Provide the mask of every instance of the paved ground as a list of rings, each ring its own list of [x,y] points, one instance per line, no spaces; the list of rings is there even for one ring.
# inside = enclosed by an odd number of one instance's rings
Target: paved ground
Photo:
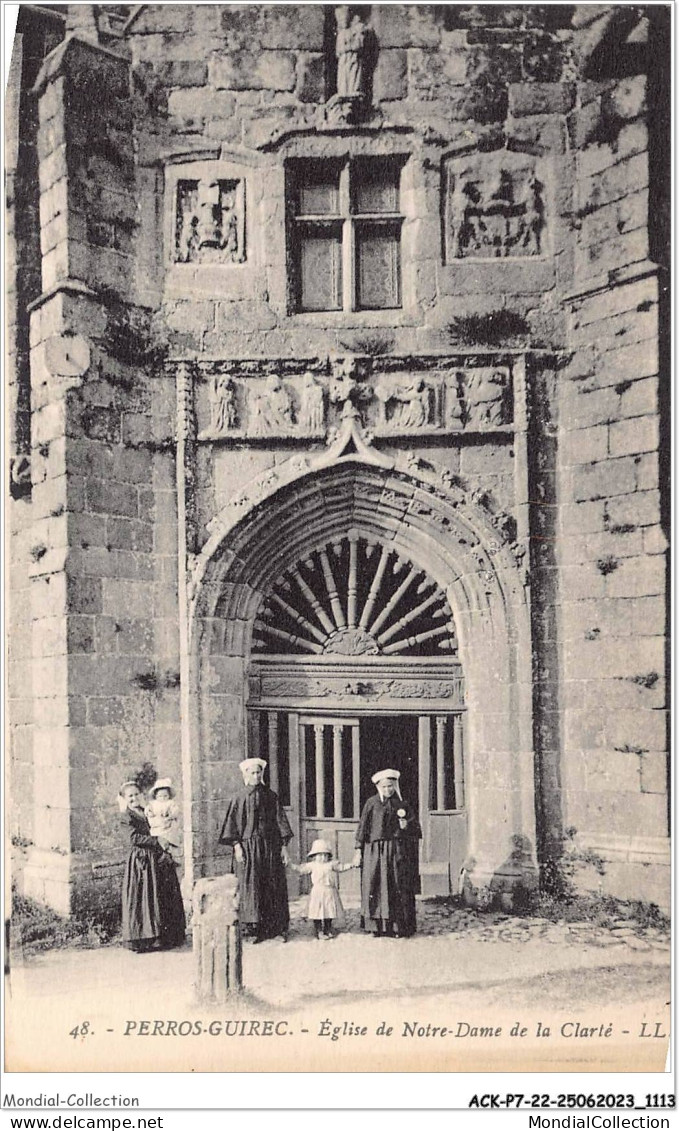
[[[193,962],[190,947],[162,954],[135,955],[116,945],[89,950],[64,949],[20,961],[13,967],[8,998],[10,1062],[39,1065],[44,1057],[59,1068],[232,1068],[405,1069],[450,1070],[512,1066],[592,1070],[598,1067],[658,1070],[664,1063],[669,993],[669,937],[659,929],[640,929],[624,919],[611,929],[457,910],[433,901],[420,905],[418,934],[410,940],[374,939],[359,932],[357,910],[348,911],[346,928],[332,941],[315,941],[304,917],[304,900],[291,905],[292,925],[288,944],[276,940],[244,947],[245,996],[220,1008],[196,1004],[192,987]],[[167,1020],[202,1021],[230,1019],[275,1019],[296,1041],[250,1039],[228,1044],[196,1034],[182,1040],[168,1027]],[[375,1044],[374,1027],[385,1019],[395,1030],[389,1041]],[[69,1038],[68,1033],[87,1019],[94,1036]],[[528,1030],[522,1041],[509,1040],[510,1027],[518,1022]],[[445,1041],[426,1032],[428,1025],[448,1028]],[[140,1028],[144,1021],[158,1021],[155,1039]],[[548,1040],[537,1040],[537,1023],[551,1030]],[[334,1039],[321,1033],[325,1022],[340,1031]],[[417,1025],[417,1035],[410,1037],[408,1027]],[[39,1030],[28,1024],[40,1017]],[[355,1032],[366,1025],[368,1037]]]

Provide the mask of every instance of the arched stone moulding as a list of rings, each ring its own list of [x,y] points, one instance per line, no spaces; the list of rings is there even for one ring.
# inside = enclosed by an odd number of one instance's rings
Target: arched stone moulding
[[[201,759],[198,776],[209,817],[203,843],[197,843],[198,869],[219,870],[213,847],[225,791],[245,746],[247,674],[255,617],[270,587],[289,565],[350,530],[388,544],[428,573],[443,589],[454,615],[467,691],[468,725],[469,848],[465,882],[472,893],[535,882],[535,810],[532,738],[532,698],[528,594],[516,558],[485,512],[452,479],[406,454],[394,460],[363,442],[346,455],[346,443],[314,459],[295,457],[255,480],[210,522],[210,537],[194,562],[191,586],[191,655],[195,748],[192,757]]]

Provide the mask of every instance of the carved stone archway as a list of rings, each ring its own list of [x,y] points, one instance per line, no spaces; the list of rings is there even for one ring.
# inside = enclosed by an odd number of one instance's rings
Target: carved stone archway
[[[401,466],[368,448],[345,453],[312,469],[306,459],[293,459],[249,486],[247,499],[235,499],[211,522],[211,537],[194,565],[191,607],[191,738],[189,786],[195,803],[194,846],[196,875],[221,871],[224,866],[215,847],[226,796],[237,782],[237,766],[245,749],[247,679],[257,618],[279,578],[307,552],[353,534],[376,541],[424,569],[442,591],[455,620],[461,661],[467,687],[468,733],[469,854],[466,864],[468,884],[477,889],[535,877],[535,822],[529,610],[520,565],[487,514],[454,481],[405,457]]]

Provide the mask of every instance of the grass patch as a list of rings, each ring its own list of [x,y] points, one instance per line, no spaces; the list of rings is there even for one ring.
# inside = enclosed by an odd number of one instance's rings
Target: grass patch
[[[656,904],[633,900],[624,900],[605,895],[579,893],[560,899],[548,894],[540,894],[525,913],[530,917],[540,917],[563,922],[579,922],[586,921],[600,927],[609,927],[624,920],[629,922],[630,927],[642,929],[649,927],[669,930],[670,922],[669,918]]]
[[[9,934],[11,949],[28,955],[58,948],[77,946],[91,948],[107,944],[119,935],[120,925],[118,912],[105,912],[96,920],[94,916],[65,918],[49,908],[28,897],[21,895],[15,890],[12,894],[12,909]]]
[[[451,913],[465,911],[476,917],[479,921],[491,923],[508,917],[530,919],[545,919],[558,923],[587,922],[596,927],[609,928],[624,921],[633,929],[655,928],[669,931],[670,919],[656,904],[633,900],[625,900],[610,896],[593,893],[571,893],[561,899],[548,893],[527,893],[521,906],[510,912],[501,908],[498,894],[488,907],[476,908],[468,906],[460,895],[427,897],[422,901],[425,906],[445,908]]]
[[[530,335],[530,327],[525,317],[517,312],[502,308],[486,314],[473,314],[454,318],[448,325],[448,333],[450,340],[454,343],[479,346],[500,347],[518,339],[523,340]]]

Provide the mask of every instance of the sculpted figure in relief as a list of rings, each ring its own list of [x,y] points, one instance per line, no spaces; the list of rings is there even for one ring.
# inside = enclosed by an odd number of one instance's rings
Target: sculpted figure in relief
[[[410,430],[420,428],[430,424],[430,389],[421,377],[413,377],[408,384],[391,388],[387,387],[378,388],[376,394],[383,404],[386,416],[387,406],[392,403],[396,405],[390,419],[384,421],[385,425],[391,429],[398,430]]]
[[[239,213],[237,182],[222,182],[215,179],[195,182],[183,182],[183,191],[180,184],[178,203],[179,217],[176,254],[178,262],[218,262],[241,263],[244,258],[242,217]]]
[[[225,257],[232,262],[239,262],[243,259],[242,250],[239,246],[238,218],[236,208],[236,195],[235,190],[230,190],[222,196],[221,231],[221,246],[225,253]]]
[[[209,182],[201,181],[198,186],[197,208],[198,220],[198,234],[200,247],[221,246],[221,221],[220,186],[218,181],[214,180]]]
[[[525,212],[524,245],[530,254],[541,255],[541,239],[544,226],[544,205],[542,195],[542,185],[535,175],[529,178],[526,190],[525,204],[526,208]]]
[[[177,244],[177,258],[179,262],[191,262],[195,257],[200,245],[198,230],[199,220],[197,209],[197,190],[193,190],[184,200],[184,210],[182,215]]]
[[[360,417],[360,406],[370,401],[373,395],[373,390],[372,386],[358,379],[358,363],[354,357],[346,357],[342,359],[333,359],[332,364],[333,376],[330,383],[329,390],[330,401],[334,404],[342,405],[342,417],[352,416]]]
[[[469,425],[480,427],[497,426],[507,423],[506,401],[507,397],[507,376],[502,370],[481,369],[470,372],[467,381],[467,413]]]
[[[253,390],[250,394],[248,403],[249,407],[248,434],[253,435],[264,435],[289,434],[294,424],[290,397],[278,375],[271,375],[265,381],[264,388],[260,391]]]
[[[356,15],[350,18],[348,6],[341,6],[336,9],[337,30],[336,41],[337,71],[337,93],[341,96],[361,96],[365,94],[365,62],[367,31],[360,17]]]
[[[313,373],[307,371],[303,377],[301,396],[301,402],[298,417],[298,423],[304,430],[314,434],[323,432],[325,427],[325,415],[324,392],[323,386],[316,382]]]
[[[461,430],[464,425],[464,413],[461,392],[464,380],[464,372],[452,371],[447,376],[445,382],[445,407],[446,427],[452,430]]]
[[[237,426],[237,414],[235,385],[231,377],[227,374],[218,374],[213,377],[211,408],[211,433],[220,435]]]

